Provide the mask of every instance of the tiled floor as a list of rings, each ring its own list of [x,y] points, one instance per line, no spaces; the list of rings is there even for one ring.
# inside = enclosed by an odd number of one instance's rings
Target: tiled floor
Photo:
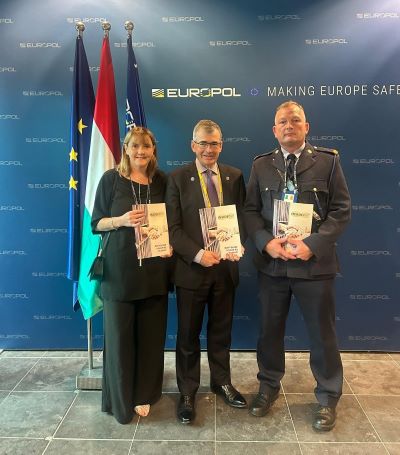
[[[79,391],[75,389],[75,378],[86,362],[86,352],[2,351],[0,355],[0,454],[18,455],[23,454],[69,455],[112,454],[191,454],[227,454],[308,455],[333,454],[356,455],[383,454],[400,455],[400,354],[346,353],[342,355],[345,374],[344,394],[338,406],[338,421],[334,430],[325,434],[314,432],[311,428],[311,417],[315,404],[313,379],[309,370],[307,353],[287,353],[287,372],[282,382],[281,394],[268,416],[261,418],[250,416],[246,410],[228,408],[219,397],[209,393],[207,359],[202,358],[202,383],[196,401],[197,417],[193,426],[183,426],[176,421],[175,412],[178,395],[175,380],[173,353],[166,353],[164,391],[163,397],[152,409],[149,417],[142,419],[136,417],[130,425],[119,425],[113,417],[100,412],[100,391]],[[254,353],[234,352],[232,356],[232,375],[234,385],[250,400],[258,388],[256,377],[257,367]],[[95,352],[95,368],[101,368],[101,353]]]

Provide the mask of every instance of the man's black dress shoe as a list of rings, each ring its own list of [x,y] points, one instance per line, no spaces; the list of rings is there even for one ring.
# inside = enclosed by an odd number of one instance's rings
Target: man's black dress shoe
[[[320,405],[314,414],[313,424],[312,425],[315,430],[322,431],[329,431],[335,427],[336,421],[336,411],[334,407],[329,407]]]
[[[242,395],[230,384],[219,386],[211,385],[211,391],[216,394],[222,396],[224,400],[229,406],[237,408],[245,408],[247,405],[246,401]]]
[[[256,395],[251,404],[249,409],[249,413],[257,417],[261,417],[267,414],[267,413],[276,399],[279,397],[279,389],[272,392],[260,393],[260,392]]]
[[[194,420],[195,416],[194,401],[195,401],[194,396],[186,395],[181,395],[179,401],[177,409],[177,417],[180,422],[184,424],[190,424]]]

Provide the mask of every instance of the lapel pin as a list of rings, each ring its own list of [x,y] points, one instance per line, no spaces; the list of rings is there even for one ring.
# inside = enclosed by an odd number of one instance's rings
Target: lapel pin
[[[190,179],[192,182],[196,179],[192,176]]]

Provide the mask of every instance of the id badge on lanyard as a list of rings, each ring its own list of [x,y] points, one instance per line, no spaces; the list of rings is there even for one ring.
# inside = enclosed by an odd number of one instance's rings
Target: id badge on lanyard
[[[297,202],[298,196],[298,192],[295,188],[293,191],[291,191],[287,189],[283,192],[282,196],[282,200],[286,202]]]

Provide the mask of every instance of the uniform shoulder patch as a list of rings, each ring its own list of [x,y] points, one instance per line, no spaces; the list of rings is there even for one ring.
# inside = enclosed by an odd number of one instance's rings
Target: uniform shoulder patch
[[[268,156],[274,153],[276,153],[280,150],[277,148],[276,148],[271,151],[258,155],[254,157],[253,161],[257,160],[259,158],[263,157]]]
[[[336,155],[340,154],[339,153],[336,149],[332,149],[318,146],[314,146],[314,149],[317,151],[331,154]]]

